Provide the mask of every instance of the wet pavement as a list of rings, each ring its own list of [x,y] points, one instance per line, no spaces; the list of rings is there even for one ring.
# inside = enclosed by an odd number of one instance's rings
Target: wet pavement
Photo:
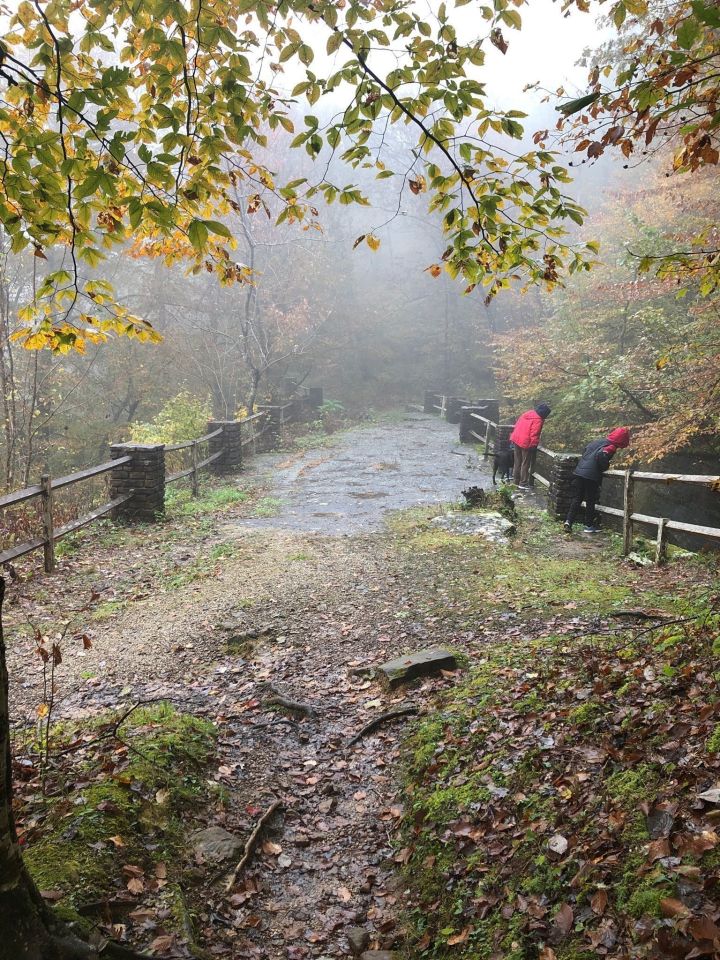
[[[459,445],[458,427],[438,418],[418,413],[408,413],[403,418],[348,430],[331,447],[311,449],[289,461],[278,456],[258,457],[254,471],[265,474],[270,485],[268,495],[279,502],[274,516],[242,521],[242,526],[296,530],[334,535],[348,535],[380,528],[387,512],[427,504],[435,504],[461,500],[461,491],[469,486],[491,486],[492,460],[483,461],[471,447]]]

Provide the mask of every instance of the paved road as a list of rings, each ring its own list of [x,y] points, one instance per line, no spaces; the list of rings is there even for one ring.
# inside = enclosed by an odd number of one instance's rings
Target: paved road
[[[401,419],[355,428],[344,433],[332,447],[311,449],[290,461],[277,456],[258,458],[257,470],[266,475],[271,486],[270,495],[281,500],[277,516],[246,521],[247,525],[334,534],[351,534],[380,528],[386,512],[424,504],[431,504],[461,499],[461,491],[471,485],[489,486],[493,461],[483,462],[472,448],[458,444],[458,428],[438,418],[409,412]]]

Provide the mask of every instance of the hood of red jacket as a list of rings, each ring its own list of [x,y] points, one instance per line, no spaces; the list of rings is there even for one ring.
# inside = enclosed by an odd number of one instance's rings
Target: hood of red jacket
[[[615,447],[623,449],[629,446],[630,438],[630,432],[628,428],[624,427],[620,427],[615,429],[608,434],[608,439]]]

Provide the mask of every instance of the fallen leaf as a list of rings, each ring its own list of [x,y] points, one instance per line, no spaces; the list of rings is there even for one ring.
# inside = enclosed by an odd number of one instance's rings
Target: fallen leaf
[[[660,909],[663,916],[667,918],[683,917],[688,916],[690,912],[687,906],[681,901],[675,898],[665,898],[660,901]]]
[[[555,834],[548,842],[548,846],[551,851],[559,855],[563,855],[567,851],[569,844],[567,839],[562,834]]]
[[[473,928],[467,925],[460,933],[451,935],[447,941],[447,945],[452,946],[467,942],[471,933]]]
[[[709,789],[698,795],[698,798],[714,804],[720,804],[720,787]]]
[[[563,903],[554,917],[552,923],[552,932],[555,939],[560,940],[565,938],[569,933],[572,927],[574,918],[574,913],[572,908],[568,903]]]
[[[608,896],[606,890],[598,890],[593,895],[590,901],[592,910],[596,915],[601,916],[604,912],[607,906],[608,900]]]

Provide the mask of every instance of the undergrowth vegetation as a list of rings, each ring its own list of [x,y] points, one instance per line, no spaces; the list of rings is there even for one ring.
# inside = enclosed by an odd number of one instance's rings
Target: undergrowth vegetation
[[[717,796],[720,695],[714,649],[720,629],[720,598],[711,596],[684,602],[682,611],[629,630],[607,623],[579,638],[569,631],[490,645],[464,684],[447,694],[439,709],[417,727],[408,744],[404,846],[397,858],[404,866],[410,895],[408,956],[447,960],[536,960],[575,960],[597,956],[705,956],[720,933],[713,919],[720,873]]]
[[[183,892],[187,853],[187,837],[196,813],[223,802],[221,795],[206,775],[206,767],[215,754],[215,727],[204,719],[180,712],[164,701],[120,714],[108,714],[75,723],[58,724],[51,729],[48,762],[28,744],[18,754],[19,793],[24,801],[17,826],[29,870],[46,897],[55,904],[59,914],[88,932],[96,926],[103,930],[116,916],[129,914],[137,936],[145,920],[161,916],[164,931],[183,930],[187,920]],[[158,932],[156,925],[148,924],[146,930]]]

